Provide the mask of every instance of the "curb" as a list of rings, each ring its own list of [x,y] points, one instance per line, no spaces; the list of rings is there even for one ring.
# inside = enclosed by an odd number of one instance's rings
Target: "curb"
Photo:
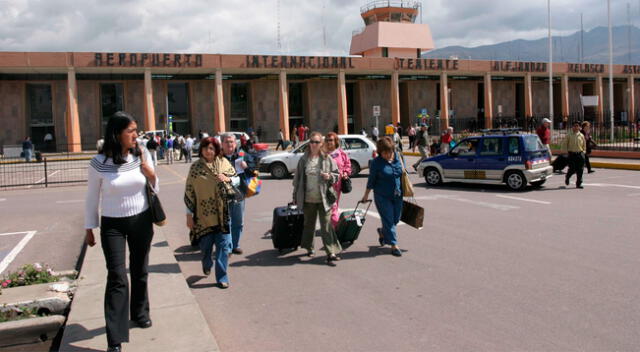
[[[55,337],[58,331],[65,321],[65,316],[61,315],[53,315],[51,316],[41,317],[5,322],[0,324],[0,347],[40,342]]]

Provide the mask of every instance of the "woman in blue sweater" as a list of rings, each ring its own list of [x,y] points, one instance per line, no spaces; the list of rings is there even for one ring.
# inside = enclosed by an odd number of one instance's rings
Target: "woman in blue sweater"
[[[378,140],[376,145],[378,156],[371,162],[367,186],[362,201],[368,201],[370,191],[373,190],[374,194],[374,200],[382,221],[382,228],[378,228],[379,242],[382,247],[386,244],[391,245],[391,254],[398,257],[402,256],[402,252],[398,246],[398,242],[396,226],[400,219],[402,210],[402,203],[403,197],[401,185],[402,166],[399,157],[395,151],[395,146],[390,137],[383,137]]]

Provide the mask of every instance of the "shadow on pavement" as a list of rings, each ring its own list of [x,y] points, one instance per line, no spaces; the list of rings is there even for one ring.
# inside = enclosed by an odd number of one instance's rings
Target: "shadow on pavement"
[[[153,264],[148,266],[148,272],[151,273],[171,273],[175,274],[177,273],[181,273],[180,266],[176,263],[163,263],[161,264]]]
[[[219,286],[214,282],[198,283],[199,281],[207,278],[207,276],[199,275],[192,275],[186,279],[186,281],[189,287],[193,289],[199,289],[217,287]]]
[[[512,191],[504,185],[483,184],[479,184],[456,182],[450,182],[442,184],[438,186],[430,186],[425,182],[420,183],[413,183],[414,187],[424,188],[430,190],[443,190],[465,192],[480,192],[491,193],[526,194],[530,192],[549,191],[555,191],[563,188],[564,187],[556,188],[543,186],[539,187],[527,186],[523,191]]]
[[[95,329],[87,330],[83,325],[77,324],[72,324],[64,327],[67,336],[69,337],[67,342],[71,343],[79,341],[88,340],[92,339],[92,338],[106,334],[106,331],[104,326]],[[100,351],[102,350],[89,349],[85,347],[76,347],[70,344],[70,345],[65,347],[65,351]],[[105,347],[106,345],[106,339],[105,341]]]
[[[168,247],[169,245],[167,241],[161,241],[163,242],[159,242],[152,245],[152,246],[157,248],[158,247]]]

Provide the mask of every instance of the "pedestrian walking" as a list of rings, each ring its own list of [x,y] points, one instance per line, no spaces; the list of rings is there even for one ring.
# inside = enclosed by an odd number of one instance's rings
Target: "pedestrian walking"
[[[185,147],[184,149],[185,144],[185,140],[183,136],[179,135],[178,137],[177,135],[177,145],[174,140],[174,149],[177,149],[178,154],[179,152],[178,160],[180,161],[182,160],[185,153]]]
[[[337,198],[333,184],[337,182],[340,176],[338,168],[334,160],[322,151],[323,135],[318,132],[312,132],[310,136],[309,147],[298,162],[293,181],[293,203],[303,207],[304,217],[304,226],[301,247],[307,250],[307,255],[311,257],[315,256],[314,243],[314,236],[317,219],[320,219],[320,232],[327,256],[326,263],[333,267],[340,258],[338,255],[342,249],[334,229],[331,225],[331,208]]]
[[[33,144],[30,137],[28,135],[24,140],[22,144],[22,153],[24,158],[26,162],[30,162],[33,156]]]
[[[166,151],[166,138],[164,134],[163,134],[161,138],[160,138],[158,150],[158,158],[159,160],[163,160],[164,159],[164,155]]]
[[[562,144],[562,150],[566,150],[568,152],[569,164],[569,169],[565,177],[565,185],[569,185],[571,176],[576,173],[576,188],[582,189],[582,178],[585,159],[586,145],[585,137],[580,131],[581,126],[579,122],[574,122],[571,130],[563,141]]]
[[[372,125],[372,138],[375,143],[378,140],[379,136],[379,131],[377,127]]]
[[[191,243],[197,242],[202,254],[201,264],[204,275],[208,276],[215,264],[215,276],[218,287],[225,289],[229,287],[229,282],[227,270],[228,262],[228,256],[231,250],[231,236],[230,232],[229,205],[225,190],[225,183],[229,184],[236,174],[234,169],[227,159],[222,156],[221,146],[214,137],[209,137],[202,140],[199,152],[199,159],[191,165],[186,183],[184,199],[186,206],[186,223],[190,231]],[[212,252],[215,244],[215,263],[212,259]]]
[[[428,133],[426,125],[422,124],[420,130],[416,134],[415,144],[418,148],[420,155],[420,157],[417,162],[413,164],[414,171],[418,171],[417,170],[418,165],[427,158],[429,157],[429,152]]]
[[[581,132],[585,138],[586,146],[586,152],[584,156],[585,158],[585,163],[588,173],[592,173],[596,171],[592,169],[590,161],[590,156],[592,149],[597,147],[597,144],[593,140],[591,134],[591,123],[585,120],[582,124]]]
[[[93,157],[88,168],[88,187],[85,206],[85,242],[92,247],[96,242],[92,229],[100,227],[100,240],[104,254],[108,271],[104,302],[104,309],[108,351],[121,351],[121,343],[129,341],[129,318],[139,327],[148,328],[152,326],[150,315],[147,281],[148,277],[148,260],[153,231],[153,224],[145,189],[147,182],[158,192],[158,183],[150,153],[136,144],[137,125],[132,116],[124,112],[117,112],[109,120],[106,127],[104,144],[102,153]],[[129,271],[131,278],[131,289],[130,300],[125,257],[127,244],[129,248]]]
[[[243,252],[239,244],[243,231],[243,224],[245,205],[244,192],[246,192],[245,176],[245,172],[248,168],[248,164],[244,157],[248,155],[243,151],[237,148],[237,142],[234,134],[230,133],[226,133],[221,136],[222,144],[222,154],[230,163],[235,169],[236,175],[232,179],[232,183],[237,186],[243,192],[242,196],[230,202],[229,206],[230,218],[230,226],[232,241],[232,254],[242,254]]]
[[[152,162],[154,166],[157,166],[157,150],[159,147],[158,143],[156,141],[155,136],[152,136],[152,137],[147,143],[146,147],[150,154]]]
[[[395,151],[393,142],[388,136],[380,138],[376,145],[378,156],[371,163],[366,189],[361,202],[369,202],[369,194],[373,189],[374,195],[374,201],[382,222],[382,227],[377,229],[380,247],[387,244],[391,246],[391,254],[398,257],[403,256],[398,244],[397,224],[400,220],[402,210],[403,198],[401,183],[402,167],[399,156]]]
[[[171,136],[169,136],[166,141],[166,147],[167,151],[166,156],[166,160],[167,164],[173,164],[174,160],[174,145],[175,139]]]
[[[407,132],[409,140],[409,148],[413,151],[411,152],[415,152],[415,144],[416,128],[412,125],[410,125]]]
[[[331,223],[334,229],[336,228],[338,223],[340,214],[339,207],[340,198],[341,198],[342,181],[349,178],[351,174],[351,162],[349,157],[344,150],[340,147],[341,143],[337,133],[331,132],[326,135],[324,142],[324,152],[330,156],[335,162],[337,166],[339,174],[339,179],[332,185],[336,193],[336,201],[331,208]]]
[[[282,150],[284,150],[286,149],[284,143],[284,135],[281,128],[280,128],[278,136],[278,141],[277,145],[275,149],[277,151],[279,147],[282,147]]]
[[[451,145],[453,141],[453,131],[454,131],[453,127],[448,127],[445,131],[441,137],[441,141],[440,148],[441,154],[447,154],[451,148]]]
[[[194,143],[194,139],[189,135],[188,134],[186,140],[185,138],[184,151],[185,159],[185,163],[191,163],[192,161],[192,150]]]
[[[550,126],[551,124],[551,120],[545,117],[542,121],[542,125],[540,125],[537,130],[536,128],[536,133],[540,139],[547,149],[549,156],[550,160],[552,155],[550,146],[551,134]]]

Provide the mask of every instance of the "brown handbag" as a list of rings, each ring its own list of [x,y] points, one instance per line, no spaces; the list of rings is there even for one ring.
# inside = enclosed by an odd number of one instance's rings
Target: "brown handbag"
[[[403,197],[413,197],[414,195],[414,191],[413,186],[410,180],[403,161],[401,157],[400,159],[402,167],[401,184],[402,193]]]
[[[411,201],[403,200],[403,205],[401,215],[401,221],[417,229],[421,229],[423,227],[424,215],[424,209],[415,202],[415,200]]]

